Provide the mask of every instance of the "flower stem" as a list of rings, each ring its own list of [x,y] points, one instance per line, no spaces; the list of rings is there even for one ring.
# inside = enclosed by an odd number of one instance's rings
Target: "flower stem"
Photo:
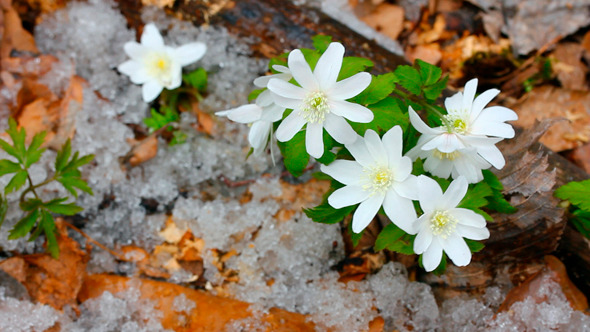
[[[406,93],[398,89],[396,89],[392,92],[402,99],[409,100],[422,106],[426,111],[434,114],[440,118],[444,125],[447,129],[447,131],[452,132],[453,126],[451,122],[445,117],[445,114],[442,114],[437,108],[432,105],[428,103],[423,99]]]

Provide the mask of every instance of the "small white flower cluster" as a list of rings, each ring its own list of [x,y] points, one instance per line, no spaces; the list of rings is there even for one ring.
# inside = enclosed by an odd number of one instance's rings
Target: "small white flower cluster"
[[[414,253],[423,255],[422,260],[425,270],[432,271],[439,265],[444,251],[457,266],[465,266],[471,261],[471,252],[464,239],[481,240],[490,236],[484,217],[471,210],[457,207],[467,192],[469,183],[477,183],[483,179],[482,170],[493,166],[499,169],[506,163],[496,144],[504,138],[514,137],[514,129],[505,121],[516,120],[517,116],[512,110],[499,106],[484,108],[500,91],[496,89],[488,90],[474,99],[478,80],[474,79],[467,83],[464,91],[446,99],[445,104],[448,114],[441,117],[443,127],[429,128],[410,106],[409,113],[411,124],[422,134],[416,146],[403,156],[403,134],[400,126],[393,127],[381,138],[374,130],[366,130],[364,137],[358,136],[347,121],[366,123],[373,121],[373,112],[364,106],[346,101],[367,88],[371,82],[371,74],[362,72],[341,81],[336,81],[343,63],[344,47],[339,43],[331,43],[312,70],[299,49],[293,50],[288,57],[288,67],[278,66],[273,67],[279,74],[261,77],[254,82],[258,88],[269,88],[259,95],[255,103],[216,113],[237,122],[252,123],[249,140],[256,154],[264,150],[271,136],[273,123],[282,120],[277,129],[276,138],[281,142],[289,141],[305,126],[305,144],[307,152],[317,159],[324,154],[323,129],[349,151],[355,160],[336,160],[328,165],[321,165],[321,170],[345,186],[334,191],[328,198],[328,203],[336,209],[359,204],[352,218],[352,229],[356,234],[365,229],[381,208],[394,224],[409,234],[417,234],[414,243]],[[424,169],[432,174],[442,178],[451,176],[455,179],[444,194],[436,181],[424,175],[412,175],[412,159],[425,158]],[[423,214],[418,217],[413,204],[418,200]],[[291,113],[283,119],[283,113],[290,108]]]
[[[156,99],[164,88],[171,90],[178,88],[182,82],[182,67],[193,63],[202,58],[206,51],[206,45],[199,42],[195,42],[183,45],[177,48],[170,47],[165,45],[162,37],[155,25],[151,23],[145,26],[139,43],[132,41],[125,43],[124,48],[125,52],[131,59],[121,64],[117,67],[118,71],[128,76],[133,83],[142,85],[142,97],[145,102],[150,102]]]

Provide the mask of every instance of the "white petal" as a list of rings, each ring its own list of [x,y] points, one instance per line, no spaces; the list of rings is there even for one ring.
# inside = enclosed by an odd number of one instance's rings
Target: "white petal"
[[[460,224],[456,224],[456,231],[459,236],[470,239],[475,240],[484,240],[489,238],[490,234],[489,230],[486,228],[473,227]]]
[[[356,96],[367,88],[371,84],[372,77],[369,73],[365,72],[361,72],[343,80],[335,83],[331,90],[328,92],[329,98],[334,99],[341,100],[345,100]]]
[[[309,66],[302,53],[299,49],[294,49],[296,50],[291,51],[288,57],[288,64],[292,74],[295,79],[299,84],[303,88],[310,91],[314,91],[318,89],[318,84]]]
[[[426,151],[422,150],[422,146],[431,139],[432,139],[432,135],[424,135],[424,134],[419,137],[417,144],[416,142],[416,146],[409,150],[405,155],[412,159],[414,161],[419,158],[424,158],[428,157],[432,155],[432,151]]]
[[[276,136],[277,140],[281,142],[285,142],[291,140],[300,129],[305,125],[306,121],[305,119],[298,115],[297,109],[295,110],[285,118],[280,124],[276,131]]]
[[[364,190],[358,186],[345,186],[334,191],[328,198],[328,203],[333,207],[337,209],[357,204],[365,200],[369,197],[370,193]]]
[[[463,111],[471,112],[472,105],[473,103],[477,88],[478,80],[479,79],[475,78],[466,83],[463,94],[462,108],[460,109]]]
[[[118,71],[130,77],[130,80],[135,84],[143,84],[151,79],[151,78],[147,73],[144,68],[141,64],[133,60],[129,60],[124,62],[117,67]]]
[[[285,81],[289,81],[292,77],[293,76],[290,73],[286,74],[275,74],[264,76],[259,77],[254,80],[254,85],[260,88],[263,88],[267,87],[269,81],[274,78],[279,79]]]
[[[330,176],[340,183],[347,185],[352,185],[361,186],[361,178],[363,175],[363,170],[362,166],[355,161],[345,160],[338,159],[328,165],[320,165],[321,171]]]
[[[518,120],[518,115],[512,110],[506,107],[502,106],[490,106],[492,107],[485,108],[480,115],[478,119],[482,117],[486,113],[486,118],[484,118],[484,121],[501,122]]]
[[[291,72],[289,68],[285,66],[276,64],[272,66],[273,69],[281,73],[285,73],[291,75]]]
[[[473,102],[470,115],[470,120],[473,124],[477,118],[486,105],[500,93],[500,90],[496,89],[490,89],[485,91],[476,98]]]
[[[338,142],[342,144],[351,144],[355,142],[359,135],[354,131],[349,123],[341,117],[333,114],[327,114],[324,124],[324,127],[329,134]]]
[[[471,252],[464,239],[456,234],[452,234],[445,238],[438,237],[443,249],[456,266],[465,266],[469,264],[471,260]]]
[[[409,175],[404,181],[395,183],[393,188],[400,196],[408,198],[414,200],[418,200],[419,196],[417,191],[418,183],[417,177],[413,175]]]
[[[205,53],[207,49],[206,44],[198,42],[194,42],[183,45],[179,47],[174,50],[175,57],[181,66],[185,66],[195,62],[202,58]]]
[[[486,223],[485,218],[481,215],[471,210],[462,208],[456,208],[452,209],[448,209],[449,213],[453,215],[457,219],[459,224],[473,227],[480,228],[486,227]]]
[[[408,157],[402,157],[395,161],[390,155],[389,161],[390,159],[390,168],[393,172],[395,181],[402,181],[406,180],[411,173],[412,169],[412,160]]]
[[[285,81],[278,79],[274,78],[269,81],[268,85],[268,89],[274,93],[280,96],[291,99],[297,99],[301,100],[305,99],[307,92],[302,88],[294,85]]]
[[[458,92],[452,96],[445,99],[445,107],[447,111],[449,114],[454,113],[460,113],[463,101],[463,94],[462,92]]]
[[[394,160],[402,156],[403,135],[402,128],[398,125],[396,125],[383,135],[382,140],[385,149],[390,157],[390,164],[391,166],[392,157],[398,157]]]
[[[216,115],[227,116],[231,120],[240,123],[251,123],[260,120],[263,110],[262,108],[255,104],[246,104],[248,105],[243,105],[237,108],[226,111],[217,112]]]
[[[252,126],[249,131],[248,140],[251,146],[257,151],[264,149],[268,141],[272,123],[261,121],[256,121]]]
[[[418,178],[418,194],[420,205],[424,213],[430,213],[438,208],[437,204],[439,200],[443,195],[442,190],[436,181],[424,175],[420,175]]]
[[[436,149],[444,153],[450,153],[455,151],[466,147],[464,143],[459,139],[458,135],[454,134],[447,133],[443,133],[443,134],[435,136],[432,140],[424,144],[422,147],[423,150],[431,150]]]
[[[255,103],[260,106],[263,107],[270,106],[268,105],[274,104],[273,95],[273,94],[270,90],[266,89],[260,93],[256,99]]]
[[[459,178],[451,182],[451,183],[443,195],[440,201],[439,201],[441,208],[447,209],[451,209],[456,207],[461,201],[467,192],[468,187],[468,183],[465,177],[461,176]]]
[[[352,221],[352,229],[354,233],[359,233],[368,226],[368,225],[376,215],[380,208],[383,202],[384,198],[382,195],[377,195],[375,194],[367,199],[361,203],[354,213]]]
[[[137,60],[141,60],[149,51],[149,49],[148,49],[142,45],[134,41],[129,41],[131,42],[126,42],[124,45],[124,50],[127,55],[132,59]]]
[[[431,233],[430,227],[426,227],[419,231],[414,241],[414,244],[413,249],[416,254],[421,254],[425,252],[432,242],[433,238],[432,231]]]
[[[423,254],[422,258],[422,262],[424,267],[427,272],[430,272],[437,268],[441,261],[443,249],[438,240],[438,238],[434,238],[429,246]]]
[[[142,96],[144,101],[148,103],[156,99],[163,89],[163,86],[161,85],[157,82],[152,80],[145,83],[142,87]]]
[[[505,164],[505,160],[500,150],[494,145],[486,145],[484,146],[478,146],[477,151],[481,156],[493,166],[498,169],[502,169]]]
[[[285,110],[285,108],[274,104],[271,104],[271,105],[263,108],[263,111],[261,116],[261,120],[263,121],[272,122],[270,123],[275,122],[281,120]]]
[[[502,123],[498,123],[488,122],[487,126],[480,126],[479,128],[470,130],[474,134],[491,136],[505,138],[513,138],[515,135],[515,131],[510,124]]]
[[[330,110],[333,114],[341,116],[353,122],[366,123],[373,121],[374,116],[372,111],[364,106],[346,101],[338,100],[330,100]]]
[[[396,225],[407,233],[412,234],[413,230],[412,224],[417,218],[416,212],[412,200],[400,196],[393,190],[391,190],[386,193],[383,203],[383,207],[386,214],[391,220]]]
[[[410,105],[408,111],[409,113],[410,121],[414,128],[419,132],[423,134],[438,135],[443,132],[442,131],[433,129],[433,128],[428,127],[420,117],[413,109]]]
[[[456,172],[453,173],[453,178],[456,179],[460,177],[465,177],[468,183],[476,183],[483,179],[483,175],[480,168],[476,165],[470,162],[470,158],[462,156],[453,160],[453,165]]]
[[[374,163],[374,160],[371,155],[367,149],[364,139],[358,137],[353,144],[346,145],[346,149],[350,152],[356,161],[364,167],[372,167]]]
[[[274,103],[280,106],[284,107],[288,109],[295,109],[299,107],[302,103],[302,100],[296,99],[292,99],[283,97],[271,92],[272,100],[273,98]]]
[[[171,66],[172,78],[170,84],[164,86],[168,89],[171,90],[178,88],[182,83],[182,69],[179,63],[175,61],[174,61]]]
[[[388,165],[388,161],[387,152],[378,134],[373,130],[370,129],[365,132],[364,140],[368,150],[373,159],[377,162],[379,166],[383,166]]]
[[[321,56],[316,65],[313,73],[319,85],[320,89],[325,90],[330,90],[336,82],[341,68],[345,50],[343,45],[337,42],[333,42],[328,47],[326,51]]]
[[[424,163],[424,169],[434,175],[445,179],[449,177],[453,168],[453,161],[446,159],[442,159],[442,160],[435,156],[431,156],[426,159]]]
[[[305,139],[306,149],[309,154],[316,159],[321,158],[324,152],[323,133],[323,127],[321,123],[308,123],[307,126]]]
[[[153,23],[150,23],[145,26],[140,40],[142,45],[149,47],[152,49],[161,49],[164,45],[163,39],[160,33],[156,27]]]

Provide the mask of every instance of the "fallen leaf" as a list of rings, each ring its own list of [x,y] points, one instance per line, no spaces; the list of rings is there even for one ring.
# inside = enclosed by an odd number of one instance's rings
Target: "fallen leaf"
[[[386,3],[381,3],[373,9],[373,11],[360,17],[361,20],[371,27],[394,40],[396,40],[403,29],[404,17],[404,9],[399,6]]]
[[[574,148],[590,141],[590,92],[586,91],[574,91],[566,89],[549,86],[543,86],[534,89],[523,97],[515,104],[510,107],[517,112],[519,119],[513,123],[524,128],[530,128],[536,120],[564,117],[570,121],[561,121],[550,128],[543,136],[540,141],[552,150],[557,152]]]
[[[17,266],[18,268],[8,268],[3,270],[23,283],[32,299],[38,302],[49,305],[59,310],[63,309],[67,305],[77,308],[76,298],[82,286],[83,280],[86,275],[86,266],[89,259],[89,251],[81,250],[78,243],[69,237],[62,221],[58,217],[56,221],[58,242],[60,251],[59,259],[54,259],[47,253],[14,256],[9,263],[3,263],[0,267]],[[21,265],[23,260],[26,266]]]
[[[557,77],[563,88],[574,90],[588,90],[588,86],[585,77],[588,71],[587,67],[581,60],[584,49],[580,43],[567,42],[557,44],[557,46],[550,56],[556,60],[556,62],[552,63],[552,70],[557,73]]]
[[[587,143],[574,149],[566,154],[567,158],[578,166],[586,171],[586,173],[590,174],[590,143]]]
[[[405,53],[409,61],[413,63],[417,59],[419,59],[434,65],[436,65],[442,60],[442,54],[439,43],[432,43],[430,44],[418,45],[414,47],[409,47]]]
[[[157,155],[158,149],[158,140],[156,135],[150,135],[145,138],[139,141],[132,141],[132,147],[130,151],[124,159],[124,160],[128,161],[130,165],[134,167],[142,163],[152,159]]]
[[[168,7],[172,7],[175,1],[176,0],[141,0],[142,5],[147,6],[155,6],[161,8]]]
[[[11,4],[11,0],[2,0],[0,4],[2,11],[3,31],[2,38],[0,42],[0,53],[1,67],[5,68],[4,61],[11,57],[11,53],[15,51],[20,52],[38,53],[39,51],[36,46],[33,36],[23,28],[19,15],[14,9]]]
[[[570,305],[574,310],[578,310],[584,312],[588,309],[588,303],[585,296],[572,282],[569,278],[565,266],[556,257],[549,255],[544,257],[545,267],[522,284],[510,290],[499,309],[499,312],[506,311],[516,302],[524,301],[527,298],[532,296],[536,303],[541,303],[547,300],[546,295],[539,294],[539,290],[548,279],[553,281],[559,284],[564,294]]]

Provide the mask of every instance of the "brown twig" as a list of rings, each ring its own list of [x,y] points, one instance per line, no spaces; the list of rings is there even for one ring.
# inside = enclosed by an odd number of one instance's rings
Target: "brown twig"
[[[116,252],[110,249],[92,238],[80,229],[69,223],[64,221],[64,224],[68,227],[72,229],[77,232],[90,242],[94,244],[98,247],[106,251],[112,255],[119,260],[124,261],[126,261],[126,259]]]

